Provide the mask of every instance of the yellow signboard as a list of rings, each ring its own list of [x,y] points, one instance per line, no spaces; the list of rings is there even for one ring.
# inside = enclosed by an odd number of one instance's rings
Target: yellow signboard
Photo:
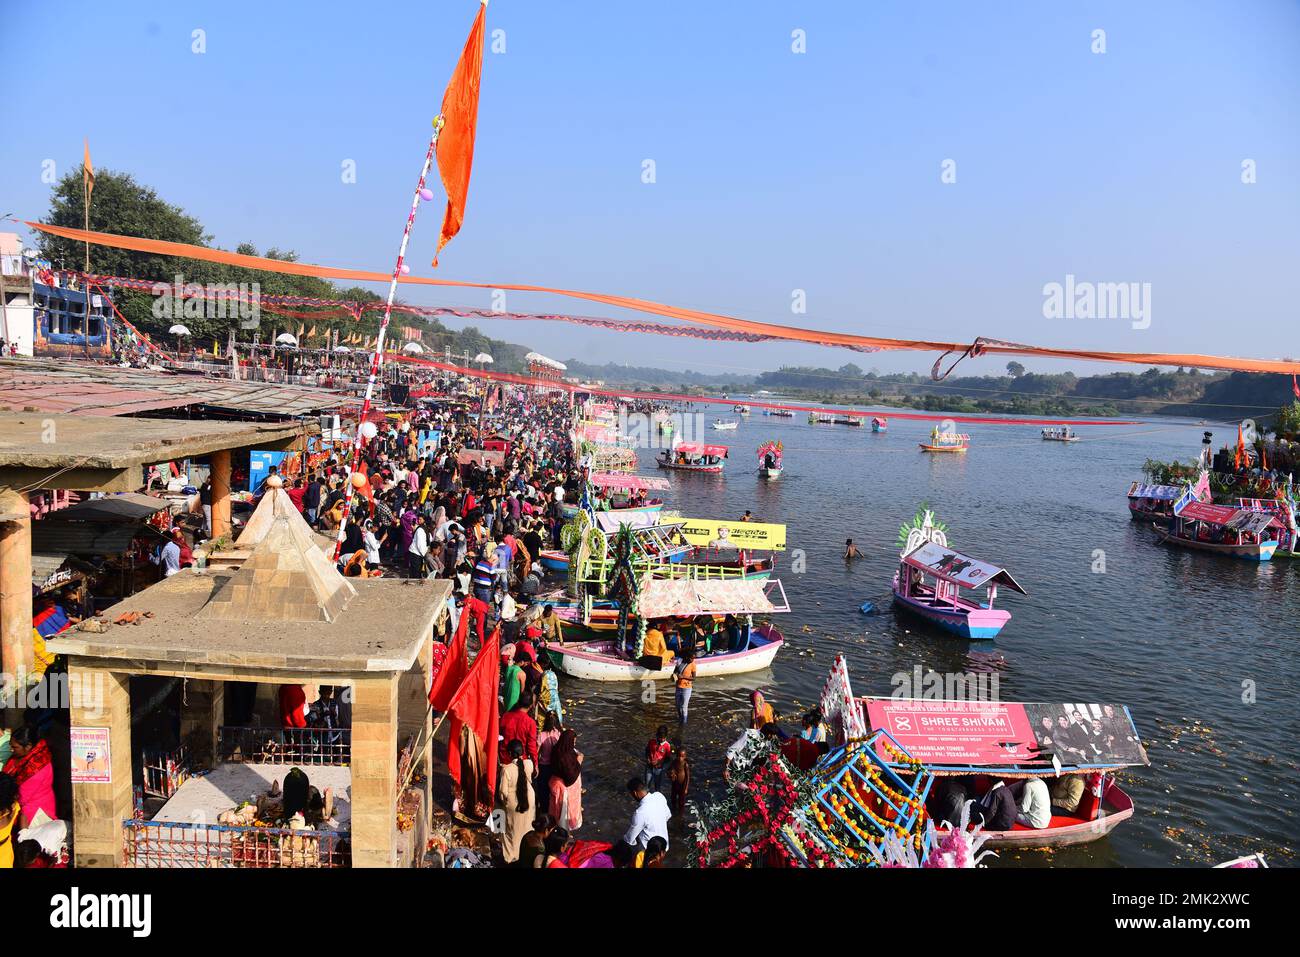
[[[666,519],[683,522],[682,533],[689,544],[699,547],[731,547],[748,550],[784,550],[786,542],[786,526],[782,524],[685,518]]]

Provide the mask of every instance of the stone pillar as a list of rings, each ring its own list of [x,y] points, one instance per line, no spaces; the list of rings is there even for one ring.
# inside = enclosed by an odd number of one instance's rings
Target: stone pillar
[[[432,809],[428,784],[432,777],[432,757],[431,736],[433,728],[432,714],[429,707],[428,694],[431,682],[432,633],[423,643],[410,669],[400,676],[398,698],[398,748],[404,748],[413,739],[423,750],[423,755],[415,755],[415,765],[412,769],[412,779],[421,772],[426,780],[425,799],[423,809],[428,825]]]
[[[80,729],[109,729],[109,753],[107,766],[112,782],[94,784],[74,782],[72,786],[74,863],[76,867],[111,868],[121,866],[123,854],[122,822],[132,817],[133,805],[129,676],[85,665],[85,660],[74,657],[69,661],[70,723],[73,735]]]
[[[30,505],[27,493],[10,488],[0,489],[0,514],[12,514],[15,520],[0,522],[0,672],[16,677],[32,670],[34,657],[32,634],[33,603],[32,598],[31,530]]]
[[[390,673],[372,673],[354,678],[351,688],[353,698],[351,739],[352,809],[351,819],[353,867],[394,867],[396,863],[396,838],[398,687],[397,675]]]
[[[230,486],[231,480],[231,450],[220,450],[210,454],[210,470],[212,505],[212,535],[214,539],[230,535],[232,531],[231,518]]]
[[[180,740],[189,750],[191,759],[196,767],[215,769],[218,759],[218,730],[223,720],[225,682],[212,680],[186,679],[184,687],[180,731]]]

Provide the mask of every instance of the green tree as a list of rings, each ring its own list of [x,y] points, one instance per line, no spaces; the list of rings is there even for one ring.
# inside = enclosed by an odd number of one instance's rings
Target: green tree
[[[1016,361],[1009,361],[1006,366],[1007,373],[1013,378],[1018,378],[1024,375],[1026,371],[1025,367],[1020,363]]]

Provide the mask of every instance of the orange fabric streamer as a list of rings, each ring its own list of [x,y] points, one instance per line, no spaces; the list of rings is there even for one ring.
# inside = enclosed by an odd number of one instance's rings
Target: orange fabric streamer
[[[1047,348],[983,339],[974,344],[884,338],[809,329],[735,318],[628,297],[526,284],[472,282],[407,276],[398,278],[400,283],[440,287],[490,289],[554,294],[712,326],[821,345],[878,350],[903,350],[969,353],[973,356],[994,354],[1110,362],[1138,365],[1186,366],[1219,370],[1300,375],[1300,360],[1273,360],[1172,353],[1136,353]],[[123,236],[25,221],[33,229],[79,242],[286,274],[352,281],[390,282],[392,274],[270,259],[180,243]]]
[[[462,226],[470,179],[474,150],[483,53],[486,0],[482,0],[462,54],[444,94],[441,110],[444,125],[438,136],[437,159],[440,174],[448,199],[440,234],[432,265],[437,268],[439,252],[457,234]]]

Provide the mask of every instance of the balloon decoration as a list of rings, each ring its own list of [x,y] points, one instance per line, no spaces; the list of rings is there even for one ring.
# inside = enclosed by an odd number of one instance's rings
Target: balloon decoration
[[[363,421],[359,427],[362,437],[367,441],[373,440],[378,433],[378,427],[376,423],[372,421]],[[358,477],[354,474],[353,478]]]
[[[433,200],[435,196],[432,190],[427,188],[420,188],[419,193],[420,197],[423,201],[428,202]]]

